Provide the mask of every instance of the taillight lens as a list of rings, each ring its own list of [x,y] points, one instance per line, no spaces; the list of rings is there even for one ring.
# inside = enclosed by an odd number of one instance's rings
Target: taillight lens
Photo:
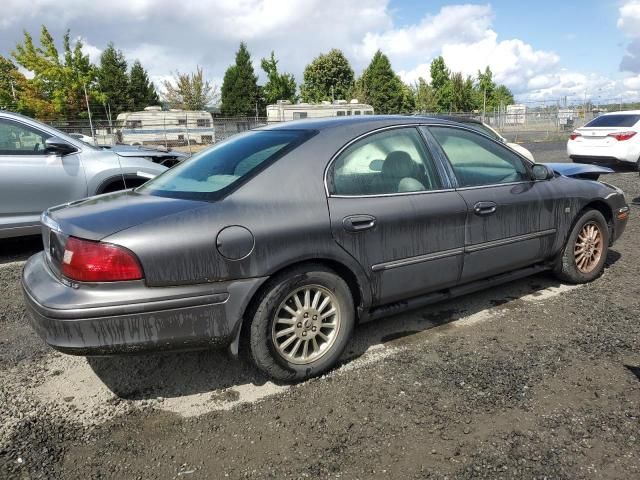
[[[138,280],[143,278],[143,271],[136,257],[129,250],[110,244],[69,237],[65,245],[62,261],[62,274],[69,279],[85,282],[110,282],[117,281]]]
[[[626,132],[621,132],[611,133],[606,136],[612,137],[619,141],[623,141],[628,140],[637,134],[636,133],[635,131],[624,131]]]
[[[569,137],[570,140],[574,140],[579,137],[581,136],[581,134],[577,132],[572,132]]]

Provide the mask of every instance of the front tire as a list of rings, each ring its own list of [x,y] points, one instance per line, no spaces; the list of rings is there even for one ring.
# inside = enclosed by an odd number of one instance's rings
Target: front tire
[[[248,330],[249,349],[250,357],[255,365],[270,377],[283,381],[299,381],[319,375],[335,365],[343,352],[352,334],[355,323],[355,311],[352,296],[346,282],[333,271],[320,265],[309,265],[288,271],[273,279],[260,297]]]
[[[603,214],[596,210],[588,210],[581,215],[575,224],[568,238],[562,253],[555,267],[554,272],[558,279],[564,282],[578,284],[590,282],[602,274],[608,251],[610,232]]]

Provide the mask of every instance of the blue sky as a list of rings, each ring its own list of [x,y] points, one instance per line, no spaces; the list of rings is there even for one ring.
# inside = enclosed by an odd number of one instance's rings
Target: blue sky
[[[452,70],[471,75],[490,64],[496,80],[507,85],[521,101],[554,102],[565,96],[575,101],[584,97],[632,100],[640,98],[640,0],[567,1],[563,0],[516,1],[364,0],[182,0],[179,4],[171,0],[110,0],[108,9],[103,3],[80,0],[3,0],[3,14],[0,18],[0,54],[9,55],[25,29],[37,38],[41,24],[46,24],[55,38],[60,39],[66,29],[70,29],[72,38],[80,38],[93,61],[98,61],[100,53],[111,40],[130,60],[139,59],[158,85],[175,71],[190,72],[200,65],[210,80],[219,85],[241,41],[247,42],[258,75],[262,78],[259,60],[274,50],[281,69],[293,73],[300,83],[305,65],[316,56],[333,48],[342,49],[358,76],[378,48],[388,55],[394,67],[404,81],[411,83],[422,77],[429,81],[429,64],[435,56],[442,55]]]
[[[607,0],[589,0],[579,1],[553,0],[521,1],[495,0],[488,2],[474,1],[458,2],[479,5],[491,5],[494,14],[493,27],[501,38],[518,38],[540,49],[554,51],[561,57],[563,66],[570,69],[588,70],[605,74],[617,72],[624,49],[624,36],[616,26],[620,2]],[[404,25],[412,23],[428,11],[437,11],[443,6],[459,3],[447,1],[391,0],[390,7],[399,22]]]

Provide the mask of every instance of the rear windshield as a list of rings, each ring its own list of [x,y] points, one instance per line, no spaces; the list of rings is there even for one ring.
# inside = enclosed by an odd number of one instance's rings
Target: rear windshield
[[[591,121],[584,126],[586,127],[631,127],[635,125],[640,119],[640,115],[634,114],[613,114],[611,115],[603,115],[596,118]]]
[[[137,192],[177,198],[213,200],[222,196],[276,159],[290,151],[311,136],[313,132],[304,130],[257,130],[235,136],[197,154],[137,188]]]

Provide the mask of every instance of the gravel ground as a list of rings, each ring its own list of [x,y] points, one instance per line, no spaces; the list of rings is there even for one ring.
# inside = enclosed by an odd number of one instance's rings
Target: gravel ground
[[[592,284],[577,287],[558,284],[551,276],[541,275],[360,327],[340,367],[323,377],[294,386],[272,384],[245,364],[231,360],[221,351],[88,359],[57,354],[43,345],[27,325],[19,288],[19,275],[23,260],[40,247],[37,238],[0,243],[0,478],[462,478],[640,478],[640,333],[637,240],[640,235],[640,208],[634,206],[626,233],[609,254],[606,273]],[[624,189],[629,200],[640,195],[638,174],[618,173],[606,179]],[[564,143],[527,145],[541,162],[560,159]]]

